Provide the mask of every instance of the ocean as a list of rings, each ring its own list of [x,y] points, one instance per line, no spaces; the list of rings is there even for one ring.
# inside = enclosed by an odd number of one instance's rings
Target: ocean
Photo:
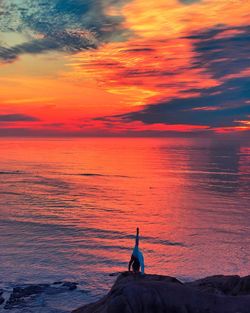
[[[250,142],[215,138],[112,138],[54,139],[0,139],[0,286],[7,293],[15,286],[26,284],[49,283],[60,281],[78,282],[79,293],[68,297],[53,299],[44,296],[36,306],[42,312],[68,312],[73,308],[97,299],[106,293],[116,278],[110,275],[126,270],[134,244],[135,227],[140,227],[140,247],[143,252],[145,261],[145,272],[174,276],[184,281],[217,274],[229,274],[248,275],[250,271]],[[15,312],[33,312],[31,308],[20,308]],[[6,311],[0,307],[1,312]]]

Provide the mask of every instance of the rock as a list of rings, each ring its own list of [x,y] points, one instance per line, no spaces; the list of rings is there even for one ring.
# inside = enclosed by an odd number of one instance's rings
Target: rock
[[[115,273],[110,273],[109,276],[114,277],[118,276],[123,272],[113,272]]]
[[[0,305],[2,305],[3,304],[5,300],[2,296],[4,291],[1,289],[0,290]]]
[[[0,291],[0,305],[2,305],[5,301],[5,300],[2,296],[3,292]]]
[[[79,283],[74,282],[62,281],[56,281],[58,282],[55,282],[51,285],[61,285],[63,287],[67,287],[67,289],[71,291],[76,289],[78,284]]]
[[[57,281],[52,284],[53,285],[59,285],[64,283],[61,281]]]
[[[22,299],[18,298],[14,298],[13,296],[10,296],[10,297],[7,301],[4,307],[5,310],[8,310],[13,308],[14,307],[18,306],[24,302],[25,301],[21,298]]]
[[[27,297],[32,295],[41,293],[42,292],[47,288],[50,286],[47,284],[39,284],[37,285],[31,285],[23,287],[17,287],[13,288],[12,296],[16,298],[18,298]]]
[[[100,300],[95,303],[84,306],[71,313],[237,313],[250,313],[250,292],[249,294],[250,281],[250,277],[228,276],[215,276],[184,284],[172,277],[156,275],[136,275],[126,272],[119,276],[108,294]]]
[[[76,289],[78,284],[79,283],[71,282],[65,282],[61,285],[64,287],[65,287],[69,288],[67,289],[71,291]]]
[[[66,292],[71,292],[77,288],[78,283],[74,282],[62,281],[58,281],[51,284],[44,284],[24,285],[13,288],[12,292],[9,297],[4,306],[4,309],[8,310],[15,309],[24,310],[25,308],[29,308],[38,300],[40,295],[40,299],[44,298],[56,298],[60,297],[60,293],[65,295]],[[0,305],[1,303],[1,289],[0,291]],[[21,311],[24,312],[26,311]]]
[[[225,295],[250,295],[250,276],[248,276],[241,278],[242,277],[236,275],[234,276],[230,276],[216,275],[218,276],[213,276],[201,279],[187,284],[191,287],[210,293]]]
[[[250,295],[250,276],[246,276],[246,277],[241,278],[239,282],[235,287],[233,291],[233,294],[238,295]]]
[[[241,279],[239,276],[230,276],[216,275],[218,276],[214,276],[208,277],[186,284],[187,285],[205,292],[216,294],[226,295],[230,295],[234,294],[233,292],[234,288],[238,285]]]
[[[37,285],[30,285],[22,287],[15,287],[12,292],[4,307],[6,309],[10,309],[24,302],[24,299],[30,296],[35,295],[41,293],[47,288],[50,286],[47,284],[39,284]]]

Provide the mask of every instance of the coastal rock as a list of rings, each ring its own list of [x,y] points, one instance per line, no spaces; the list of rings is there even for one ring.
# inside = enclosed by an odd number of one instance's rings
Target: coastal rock
[[[237,313],[250,313],[250,306],[249,277],[229,276],[213,276],[190,283],[185,284],[172,277],[156,275],[136,275],[126,272],[119,276],[109,293],[100,300],[95,303],[84,306],[71,313]]]
[[[32,295],[41,293],[42,292],[47,288],[50,286],[47,284],[39,284],[37,285],[31,285],[23,287],[17,287],[13,288],[13,291],[11,295],[12,296],[16,298],[28,297]]]
[[[2,305],[3,304],[5,300],[2,296],[4,291],[1,289],[0,290],[0,305]]]
[[[54,282],[53,285],[55,285],[65,287],[69,290],[71,291],[76,289],[78,284],[79,283],[74,282],[64,281],[56,281],[58,282]]]
[[[78,284],[74,282],[68,282],[63,281],[61,282],[56,282],[51,285],[49,284],[37,284],[14,287],[12,293],[11,293],[9,298],[6,302],[4,306],[4,309],[11,309],[19,307],[23,307],[28,304],[26,303],[29,301],[33,298],[41,294],[45,295],[49,294],[51,296],[55,296],[59,294],[64,293],[68,291],[72,291],[76,289]],[[0,305],[1,303],[1,293],[0,295]]]
[[[205,292],[224,295],[234,295],[232,296],[241,295],[250,295],[250,276],[248,276],[241,278],[242,277],[236,275],[234,276],[230,276],[216,275],[218,276],[213,276],[201,279],[187,284],[191,287],[201,290]]]
[[[61,285],[64,287],[65,287],[69,288],[67,289],[71,291],[76,289],[78,284],[79,283],[71,282],[65,282]]]
[[[12,292],[4,307],[6,309],[10,309],[24,302],[24,298],[41,293],[47,288],[50,286],[47,284],[39,284],[37,285],[30,285],[22,287],[15,287]]]

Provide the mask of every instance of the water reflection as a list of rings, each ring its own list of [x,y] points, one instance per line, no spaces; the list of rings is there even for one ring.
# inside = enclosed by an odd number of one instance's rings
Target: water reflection
[[[98,292],[108,287],[103,283],[109,273],[126,269],[134,240],[131,235],[139,224],[142,233],[141,247],[144,252],[147,272],[174,275],[181,277],[198,277],[217,273],[240,274],[247,274],[249,270],[247,266],[250,229],[249,223],[250,149],[247,143],[223,142],[218,140],[180,139],[92,139],[51,141],[45,140],[10,141],[1,143],[0,180],[0,226],[2,235],[0,239],[1,260],[4,270],[0,270],[0,276],[7,280],[27,280],[39,274],[40,279],[47,277],[58,279],[72,278],[78,281],[80,272],[84,284],[93,285]]]
[[[244,190],[249,187],[247,176],[249,177],[249,151],[244,145],[247,143],[232,141],[208,140],[210,139],[200,141],[200,139],[192,140],[187,139],[185,147],[175,146],[172,147],[166,146],[161,147],[161,151],[162,155],[169,154],[173,157],[172,152],[175,153],[175,161],[171,168],[170,172],[173,171],[177,173],[181,172],[182,173],[188,175],[188,179],[197,184],[197,187],[201,186],[217,193],[226,193],[230,194]]]

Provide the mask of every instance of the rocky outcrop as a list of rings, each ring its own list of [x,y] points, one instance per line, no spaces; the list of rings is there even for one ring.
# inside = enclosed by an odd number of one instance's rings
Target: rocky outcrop
[[[75,282],[62,281],[60,282],[56,282],[52,284],[36,284],[26,285],[14,287],[12,291],[6,301],[2,296],[3,292],[0,289],[0,305],[5,302],[4,307],[5,310],[9,310],[17,308],[24,308],[32,298],[42,294],[46,294],[55,295],[67,292],[68,291],[72,291],[76,289],[78,284]]]
[[[50,286],[46,284],[39,284],[37,285],[31,285],[23,287],[17,287],[13,288],[13,292],[11,294],[4,307],[6,309],[10,309],[23,302],[24,298],[26,298],[30,296],[38,294],[42,292],[47,288]]]
[[[69,291],[75,290],[77,287],[78,283],[74,282],[54,282],[53,285],[61,285],[63,287],[67,287]]]
[[[230,295],[234,296],[243,295],[249,295],[250,297],[250,276],[242,277],[236,275],[234,276],[230,276],[216,275],[218,276],[213,276],[205,278],[189,283],[185,284],[193,288],[198,289],[204,292],[220,295]],[[249,313],[250,313],[250,306],[249,308]]]
[[[3,293],[3,291],[4,290],[0,289],[0,305],[4,303],[5,299],[2,297]]]
[[[250,313],[250,276],[241,278],[238,276],[215,276],[206,278],[189,283],[183,283],[172,277],[153,275],[147,275],[143,276],[125,272],[120,275],[109,293],[103,298],[96,303],[90,304],[73,311],[72,313]]]

